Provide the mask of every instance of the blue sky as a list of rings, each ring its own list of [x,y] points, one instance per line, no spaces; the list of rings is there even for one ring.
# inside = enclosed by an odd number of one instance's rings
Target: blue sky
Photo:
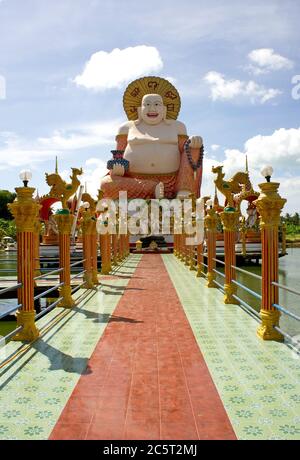
[[[297,0],[283,1],[186,0],[186,1],[153,0],[149,2],[112,0],[0,0],[0,75],[6,79],[6,95],[4,99],[0,81],[0,188],[12,189],[19,183],[18,174],[20,170],[30,167],[33,173],[32,185],[38,187],[40,194],[48,192],[43,173],[53,171],[56,154],[59,159],[59,167],[66,178],[71,166],[83,166],[89,190],[95,193],[114,144],[114,135],[119,124],[126,120],[122,105],[123,92],[128,83],[137,77],[152,74],[171,78],[180,93],[182,105],[179,119],[187,125],[188,133],[202,135],[206,150],[203,192],[213,191],[211,169],[212,164],[223,163],[225,170],[229,175],[244,167],[245,151],[248,155],[254,184],[260,181],[259,171],[263,165],[271,163],[274,168],[274,180],[281,182],[281,194],[288,198],[287,211],[299,211],[300,167],[300,99],[292,98],[292,78],[300,73],[299,25],[300,5]],[[113,54],[116,47],[122,51]],[[89,62],[89,72],[84,71]]]

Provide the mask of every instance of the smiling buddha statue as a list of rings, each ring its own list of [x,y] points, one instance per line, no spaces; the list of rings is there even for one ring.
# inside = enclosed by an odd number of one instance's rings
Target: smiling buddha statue
[[[199,198],[202,175],[203,145],[201,137],[195,136],[188,137],[185,125],[177,119],[180,108],[180,97],[175,87],[165,79],[157,77],[144,77],[132,82],[125,91],[123,101],[124,108],[129,120],[120,127],[116,137],[117,145],[116,150],[112,151],[115,159],[108,161],[109,174],[102,179],[101,188],[104,198],[118,199],[120,191],[126,191],[128,198],[164,198],[184,197],[193,193]]]

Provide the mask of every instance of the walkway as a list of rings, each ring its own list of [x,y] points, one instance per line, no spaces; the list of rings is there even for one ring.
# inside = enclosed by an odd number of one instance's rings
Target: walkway
[[[18,343],[10,343],[4,350],[9,354],[18,349],[23,354],[7,368],[0,370],[0,439],[163,439],[300,439],[300,362],[284,344],[260,341],[255,334],[257,322],[240,308],[223,304],[223,295],[218,290],[205,288],[205,279],[199,279],[171,255],[132,256],[111,276],[103,278],[101,288],[78,305],[74,311],[55,310],[39,323],[43,333],[42,338],[26,349]],[[48,322],[54,325],[48,331]]]

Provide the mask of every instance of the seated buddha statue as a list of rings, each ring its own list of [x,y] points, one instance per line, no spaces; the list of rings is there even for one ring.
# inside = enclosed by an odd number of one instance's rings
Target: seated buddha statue
[[[180,98],[176,89],[167,80],[156,77],[145,77],[135,81],[128,86],[124,95],[124,108],[130,120],[120,126],[116,139],[119,160],[112,160],[107,164],[111,171],[102,179],[101,186],[104,198],[118,199],[120,191],[127,191],[127,198],[144,198],[142,199],[185,197],[192,193],[199,198],[202,175],[203,145],[201,136],[188,137],[185,125],[176,119],[180,108]]]

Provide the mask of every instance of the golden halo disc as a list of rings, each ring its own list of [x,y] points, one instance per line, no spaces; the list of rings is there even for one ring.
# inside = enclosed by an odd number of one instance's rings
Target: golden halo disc
[[[137,108],[141,106],[143,96],[147,94],[158,94],[162,97],[164,104],[167,108],[167,119],[171,119],[176,120],[180,111],[181,103],[179,94],[176,88],[167,80],[161,77],[149,76],[137,79],[128,85],[124,93],[123,100],[123,106],[129,120],[136,120],[138,116]]]

